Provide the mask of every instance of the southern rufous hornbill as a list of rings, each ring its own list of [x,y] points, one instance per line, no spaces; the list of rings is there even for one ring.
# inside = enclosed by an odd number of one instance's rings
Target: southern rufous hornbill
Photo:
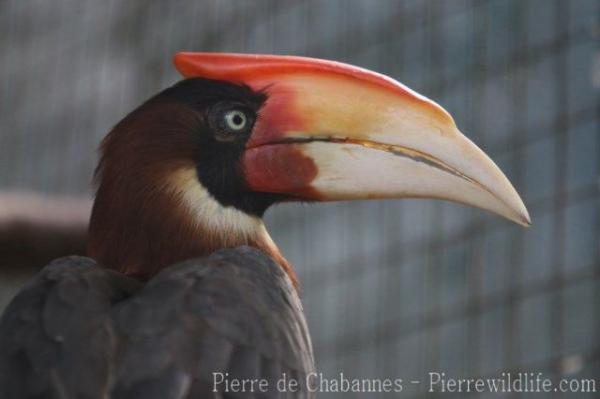
[[[310,397],[314,394],[302,383],[314,369],[312,348],[297,291],[298,283],[292,268],[270,238],[261,218],[270,205],[288,201],[328,201],[383,198],[428,197],[450,200],[489,210],[525,226],[529,224],[529,215],[520,197],[497,166],[457,128],[451,116],[441,106],[386,76],[342,63],[298,57],[230,54],[180,53],[175,56],[175,65],[186,78],[151,98],[117,124],[103,141],[100,161],[96,171],[97,192],[89,228],[88,257],[62,257],[44,268],[10,303],[0,324],[0,398],[180,398],[237,397],[222,384],[215,387],[215,372],[233,380],[264,378],[270,381],[268,392],[245,391],[241,397],[279,397],[273,382],[284,374],[300,381],[301,392],[286,394],[290,397]]]

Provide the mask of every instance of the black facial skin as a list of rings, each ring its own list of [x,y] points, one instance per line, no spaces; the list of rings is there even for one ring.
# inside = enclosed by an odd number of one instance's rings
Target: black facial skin
[[[247,86],[229,82],[196,78],[181,81],[162,93],[165,97],[169,97],[185,105],[199,115],[198,124],[190,129],[196,153],[196,168],[199,181],[221,205],[234,207],[250,215],[262,217],[267,208],[273,204],[286,199],[284,195],[268,193],[257,193],[249,190],[243,175],[241,163],[246,144],[250,137],[261,107],[268,97],[265,93],[254,91]],[[238,132],[228,128],[225,117],[228,111],[238,110],[244,113],[246,120],[246,127]],[[237,117],[234,121],[239,122]]]

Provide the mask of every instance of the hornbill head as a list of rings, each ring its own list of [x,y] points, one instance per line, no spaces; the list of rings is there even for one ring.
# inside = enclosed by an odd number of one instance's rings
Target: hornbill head
[[[491,211],[522,225],[530,224],[529,215],[521,199],[506,177],[489,157],[459,131],[450,115],[441,106],[388,77],[347,64],[301,57],[206,53],[178,53],[174,60],[176,67],[187,78],[148,101],[118,124],[104,141],[102,158],[97,171],[98,191],[90,228],[90,254],[105,264],[131,274],[149,275],[177,260],[207,253],[224,246],[247,244],[264,249],[289,268],[264,229],[260,218],[270,205],[284,201],[327,201],[382,198],[422,197],[446,199]],[[111,224],[126,224],[113,232]]]

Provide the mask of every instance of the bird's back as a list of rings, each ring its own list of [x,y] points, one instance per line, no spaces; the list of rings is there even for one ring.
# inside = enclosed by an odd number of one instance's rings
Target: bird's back
[[[145,285],[115,272],[99,267],[90,258],[68,257],[54,261],[40,272],[9,305],[0,323],[0,398],[151,398],[310,397],[304,384],[307,374],[315,370],[312,349],[300,301],[287,275],[266,255],[255,249],[239,247],[217,251],[207,258],[189,260],[166,269]],[[284,377],[299,382],[300,392],[282,392],[277,383]]]

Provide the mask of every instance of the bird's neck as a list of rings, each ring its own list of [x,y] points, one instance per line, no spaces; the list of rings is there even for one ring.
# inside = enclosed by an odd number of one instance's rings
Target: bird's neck
[[[152,181],[146,181],[147,174],[138,174],[130,179],[126,178],[128,171],[122,171],[120,176],[111,176],[106,170],[99,185],[90,223],[88,254],[102,265],[142,279],[150,278],[162,269],[182,260],[205,256],[221,248],[245,245],[255,247],[269,254],[289,275],[293,283],[298,283],[293,270],[270,237],[261,218],[249,215],[233,207],[224,207],[207,192],[198,182],[195,169],[192,165],[174,165],[160,177],[153,173]]]

